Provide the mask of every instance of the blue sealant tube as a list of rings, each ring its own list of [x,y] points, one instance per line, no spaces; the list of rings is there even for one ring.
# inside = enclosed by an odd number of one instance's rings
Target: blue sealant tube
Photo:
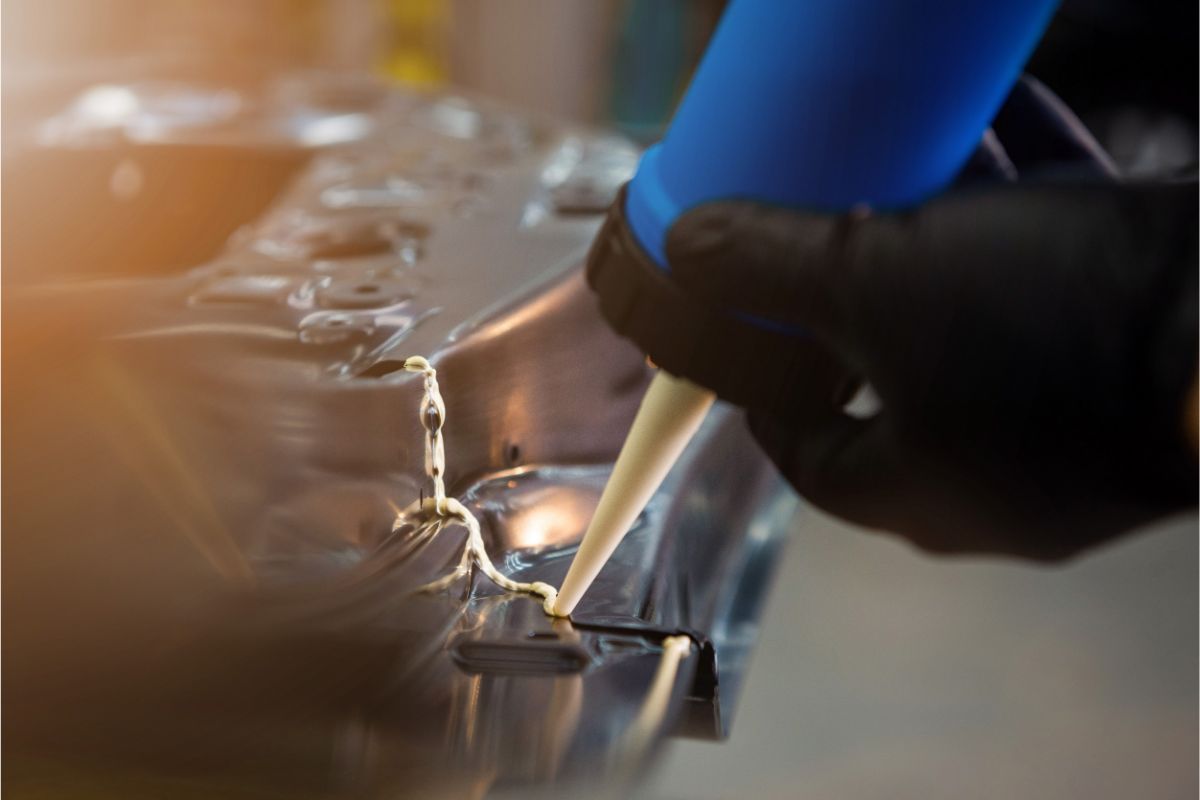
[[[915,204],[949,183],[976,146],[1047,23],[1056,3],[1052,0],[732,0],[663,141],[646,152],[626,192],[625,215],[636,239],[659,266],[667,268],[663,242],[677,215],[710,199],[742,198],[827,211],[845,210],[861,203],[881,209]],[[699,425],[715,396],[685,379],[659,372],[652,382],[550,613],[569,616]]]
[[[647,150],[627,191],[626,213],[635,238],[659,265],[667,268],[664,247],[667,230],[678,215],[707,200],[739,198],[825,211],[845,210],[859,204],[888,209],[916,204],[946,186],[969,157],[1015,80],[1053,13],[1057,0],[735,0],[725,13],[662,142]]]

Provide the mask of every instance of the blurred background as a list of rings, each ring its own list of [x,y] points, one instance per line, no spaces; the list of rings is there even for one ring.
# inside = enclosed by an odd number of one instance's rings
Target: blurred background
[[[87,73],[92,79],[184,75],[234,83],[260,81],[280,69],[325,68],[375,74],[382,80],[429,87],[457,86],[572,120],[610,124],[642,140],[653,140],[663,128],[725,5],[722,0],[467,0],[110,0],[4,0],[3,55],[5,106],[53,102],[53,88]],[[1195,161],[1196,123],[1195,4],[1167,1],[1067,0],[1028,69],[1063,96],[1127,170],[1141,173]]]
[[[359,140],[372,132],[369,115],[390,85],[420,92],[454,92],[483,97],[568,122],[610,125],[640,141],[651,141],[662,130],[717,20],[721,2],[590,0],[487,2],[478,0],[109,0],[4,0],[2,64],[6,214],[5,281],[27,281],[26,264],[52,262],[59,268],[125,274],[196,265],[213,256],[236,228],[255,218],[318,148]],[[78,236],[62,237],[58,219],[78,219]],[[128,247],[135,228],[139,247]]]
[[[794,533],[771,603],[731,740],[720,744],[676,743],[644,789],[647,798],[1195,797],[1197,792],[1197,519],[1181,519],[1065,567],[1050,569],[996,563],[935,561],[895,543],[810,515]],[[4,0],[2,14],[5,284],[36,279],[15,266],[54,243],[63,263],[82,257],[45,225],[46,208],[90,201],[43,191],[44,186],[85,185],[80,170],[99,169],[103,191],[118,195],[145,176],[120,169],[120,155],[98,167],[58,154],[52,163],[27,156],[32,145],[96,133],[67,113],[85,87],[182,80],[213,88],[140,129],[145,137],[176,135],[193,113],[208,119],[241,112],[226,88],[251,92],[281,74],[314,69],[373,76],[378,85],[461,90],[503,100],[534,112],[617,129],[641,142],[660,134],[721,12],[717,0],[45,0]],[[1197,148],[1196,3],[1067,3],[1029,67],[1078,112],[1129,176],[1156,175],[1195,167]],[[204,201],[205,182],[189,181],[193,202],[222,207],[227,216],[205,215],[211,230],[197,230],[194,215],[145,208],[95,222],[120,240],[134,224],[161,232],[138,250],[147,262],[199,263],[267,205],[305,158],[282,146],[275,161],[257,153],[253,171],[223,162],[244,184]],[[85,238],[92,261],[103,261],[106,247],[130,270],[128,248],[99,234]],[[94,94],[84,113],[120,115],[128,94]],[[325,104],[354,109],[353,91],[330,82]],[[317,145],[347,132],[295,127]]]
[[[21,197],[9,214],[6,281],[21,279],[21,264],[54,252],[59,263],[121,261],[121,269],[169,264],[194,265],[211,256],[237,226],[256,217],[314,148],[364,136],[363,112],[387,85],[471,93],[569,122],[612,127],[640,143],[652,142],[662,132],[721,14],[723,0],[347,0],[4,0],[2,68],[6,199]],[[1156,0],[1069,0],[1063,4],[1027,68],[1070,104],[1128,177],[1159,175],[1195,166],[1197,141],[1196,4]],[[84,217],[115,195],[124,198],[176,196],[170,209],[124,202],[94,220],[85,252],[73,250],[47,218],[70,203]],[[193,150],[183,164],[160,148],[137,156],[172,162],[135,170],[124,163],[121,144],[219,144],[256,145],[248,166],[228,149],[215,158]],[[129,223],[157,235],[132,255],[124,245]],[[116,143],[115,158],[99,163],[80,149]],[[187,169],[202,164],[167,187],[141,184]],[[51,188],[74,186],[76,197]]]
[[[453,85],[577,121],[605,121],[652,138],[667,118],[724,5],[713,0],[642,2],[619,0],[514,0],[500,4],[477,0],[264,0],[250,4],[236,0],[133,0],[25,2],[6,0],[4,4],[3,56],[6,102],[31,102],[57,83],[68,82],[84,69],[94,78],[185,75],[238,83],[254,83],[284,68],[322,68],[374,74],[384,80],[434,88]]]

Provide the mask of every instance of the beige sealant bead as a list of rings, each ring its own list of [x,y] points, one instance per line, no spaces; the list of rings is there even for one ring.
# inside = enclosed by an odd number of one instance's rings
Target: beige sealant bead
[[[423,373],[425,393],[421,406],[421,422],[426,431],[425,469],[434,486],[434,497],[420,499],[398,513],[393,531],[417,517],[423,520],[412,535],[417,538],[434,536],[447,525],[458,524],[467,529],[468,537],[461,561],[453,571],[421,588],[426,591],[442,590],[467,573],[472,563],[502,589],[541,596],[545,614],[565,617],[554,610],[559,591],[545,582],[517,582],[500,573],[486,551],[477,519],[458,499],[446,497],[444,485],[445,455],[441,430],[447,416],[434,369],[424,357],[409,357],[404,364],[405,371]],[[684,386],[668,383],[680,381],[661,373],[655,380],[661,391],[652,398],[653,383],[628,439],[634,440],[632,455],[640,457],[645,446],[653,448],[646,436],[657,434],[666,437],[648,474],[643,471],[643,485],[635,491],[622,489],[626,516],[631,508],[635,518],[699,425],[712,401],[711,395],[687,382]],[[631,763],[646,750],[663,724],[679,666],[692,650],[691,638],[677,634],[664,639],[661,657],[645,700],[617,748],[618,756]],[[631,446],[628,440],[614,470],[614,478]],[[620,515],[615,522],[625,525],[616,537],[617,542],[629,526]],[[662,421],[674,408],[676,420],[671,426]],[[615,544],[601,548],[606,551],[595,572]],[[681,402],[685,413],[678,415]]]
[[[692,652],[692,640],[687,635],[674,635],[666,638],[662,644],[662,652],[653,679],[637,714],[616,748],[617,759],[633,763],[646,752],[665,722],[671,696],[674,689],[680,664]]]
[[[405,359],[404,371],[423,374],[424,380],[424,395],[420,408],[420,420],[425,432],[425,472],[434,485],[433,497],[415,502],[399,512],[392,528],[398,530],[414,518],[423,520],[414,533],[414,537],[432,537],[449,525],[456,524],[465,528],[468,535],[462,558],[456,568],[446,575],[422,587],[423,591],[438,591],[446,588],[459,578],[468,575],[472,562],[491,580],[503,589],[536,595],[542,598],[544,612],[551,614],[557,595],[555,587],[539,581],[525,583],[512,580],[497,570],[485,548],[478,521],[470,511],[456,499],[447,497],[444,484],[445,456],[442,428],[445,424],[446,410],[437,380],[436,371],[424,357],[415,356]]]

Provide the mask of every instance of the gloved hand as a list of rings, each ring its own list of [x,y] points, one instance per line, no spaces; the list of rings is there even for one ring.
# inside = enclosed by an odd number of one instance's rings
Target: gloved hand
[[[825,346],[877,391],[883,410],[866,421],[844,415],[832,393],[783,419],[749,411],[750,429],[802,496],[839,517],[901,534],[923,548],[937,551],[1006,553],[1041,559],[1061,558],[1163,513],[1196,503],[1197,461],[1183,435],[1185,397],[1196,371],[1197,186],[1192,182],[1174,185],[1011,185],[953,193],[909,213],[824,216],[748,204],[716,203],[685,215],[671,231],[667,251],[674,277],[686,290],[727,306],[810,331],[813,338],[797,347]]]
[[[825,347],[878,393],[883,410],[866,420],[844,414],[845,391],[834,397],[834,387],[814,387],[814,400],[782,418],[749,408],[749,424],[758,441],[798,491],[816,505],[852,522],[897,533],[924,549],[948,553],[998,553],[1045,560],[1061,559],[1158,516],[1197,503],[1197,455],[1184,435],[1185,399],[1196,375],[1197,183],[1123,185],[1091,178],[1063,183],[973,183],[908,212],[823,215],[743,203],[714,203],[685,214],[670,231],[666,250],[675,281],[705,301],[808,330],[796,347]],[[1026,139],[1049,142],[1060,156],[1079,141],[1066,135]],[[1050,128],[1061,131],[1061,118],[1049,112]]]

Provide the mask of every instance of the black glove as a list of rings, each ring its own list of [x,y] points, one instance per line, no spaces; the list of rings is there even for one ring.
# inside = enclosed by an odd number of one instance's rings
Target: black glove
[[[1185,397],[1196,375],[1197,287],[1197,183],[1126,185],[1091,181],[1067,184],[995,184],[961,188],[911,212],[828,216],[741,203],[715,203],[685,214],[670,232],[667,251],[674,278],[685,290],[707,301],[808,330],[796,347],[825,347],[878,393],[884,409],[868,420],[847,417],[831,387],[814,387],[814,400],[784,419],[750,411],[753,434],[790,481],[812,503],[846,520],[899,533],[922,548],[943,552],[1004,553],[1039,559],[1060,559],[1167,512],[1196,504],[1197,458],[1183,434]]]

